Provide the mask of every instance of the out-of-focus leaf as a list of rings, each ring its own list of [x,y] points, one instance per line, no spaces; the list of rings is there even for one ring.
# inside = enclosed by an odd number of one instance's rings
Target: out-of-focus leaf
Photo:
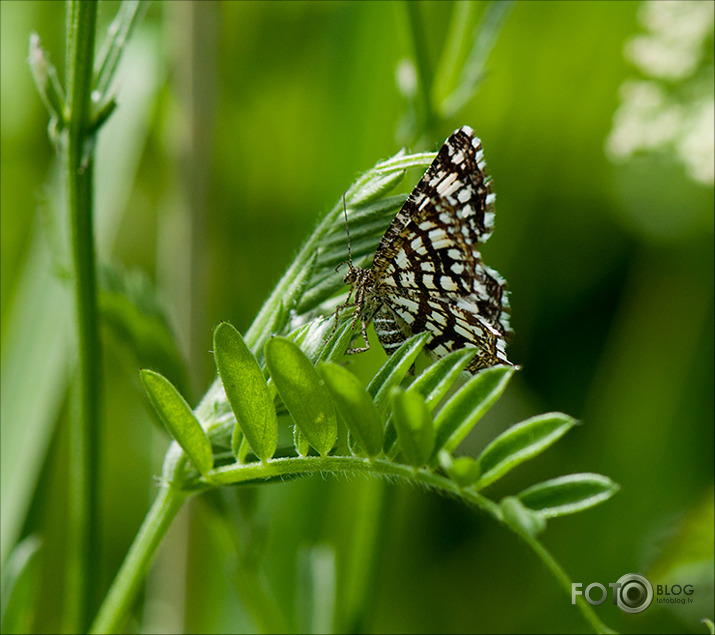
[[[296,606],[296,611],[299,627],[298,632],[309,633],[331,633],[335,631],[335,616],[337,595],[336,556],[334,547],[325,543],[308,548],[303,548],[298,551],[298,558],[297,569],[298,576]]]
[[[38,554],[43,541],[36,535],[30,535],[16,545],[10,555],[6,564],[3,569],[2,584],[2,603],[1,616],[2,632],[7,634],[18,633],[28,633],[31,629],[33,616],[37,609],[34,604],[39,586],[41,569]]]
[[[175,384],[180,392],[185,393],[188,388],[188,374],[177,342],[166,315],[157,299],[156,293],[148,277],[141,271],[127,271],[118,264],[100,266],[99,273],[99,306],[103,320],[126,345],[140,367],[149,367],[158,369]]]
[[[606,476],[589,473],[581,473],[563,476],[534,485],[521,492],[518,497],[522,504],[530,509],[538,511],[546,517],[554,517],[578,512],[594,506],[609,499],[619,490],[619,486]]]

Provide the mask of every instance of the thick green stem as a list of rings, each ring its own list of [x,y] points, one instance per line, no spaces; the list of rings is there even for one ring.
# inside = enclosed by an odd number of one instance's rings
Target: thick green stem
[[[90,629],[90,633],[115,633],[120,632],[130,608],[153,560],[156,551],[171,523],[185,501],[190,494],[164,483],[116,577]]]
[[[558,562],[554,558],[552,554],[536,539],[511,523],[506,522],[507,526],[520,536],[551,572],[569,597],[571,597],[572,591],[572,582],[568,575]],[[616,632],[609,628],[599,619],[591,605],[582,596],[576,598],[576,604],[583,616],[589,623],[597,634],[612,634]]]
[[[67,595],[66,600],[65,627],[72,632],[84,632],[93,612],[98,591],[98,485],[99,419],[101,383],[101,356],[97,315],[96,282],[92,208],[92,159],[87,150],[89,143],[87,132],[90,124],[92,75],[97,11],[96,3],[73,0],[68,5],[68,25],[66,60],[67,88],[67,103],[64,115],[66,124],[62,147],[67,206],[71,225],[72,260],[76,309],[76,325],[78,356],[78,415],[72,423],[70,469],[70,504]]]
[[[423,28],[420,3],[407,1],[404,2],[414,54],[415,68],[417,73],[419,86],[418,90],[423,110],[423,120],[420,132],[427,138],[431,139],[436,120],[432,101],[433,73],[432,66],[426,46],[427,39]]]

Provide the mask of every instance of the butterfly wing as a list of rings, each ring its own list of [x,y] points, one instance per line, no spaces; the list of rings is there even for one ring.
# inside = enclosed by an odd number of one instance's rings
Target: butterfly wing
[[[468,371],[508,362],[505,352],[505,336],[510,333],[508,296],[504,280],[493,270],[483,264],[477,245],[487,239],[492,232],[494,196],[484,170],[485,165],[480,141],[468,126],[463,126],[450,136],[386,232],[377,249],[372,268],[375,295],[379,296],[387,309],[381,316],[390,331],[399,328],[405,336],[428,330],[434,335],[425,345],[438,357],[458,348],[476,347],[478,352]],[[390,314],[394,322],[388,324],[386,314]]]

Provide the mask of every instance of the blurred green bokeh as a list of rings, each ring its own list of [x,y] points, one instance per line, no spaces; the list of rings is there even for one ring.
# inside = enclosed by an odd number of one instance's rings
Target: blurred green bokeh
[[[630,572],[644,573],[657,583],[695,584],[694,605],[654,606],[641,615],[627,615],[608,603],[595,608],[606,624],[623,632],[701,632],[700,618],[713,616],[713,181],[696,180],[678,155],[665,147],[613,161],[606,150],[627,81],[644,75],[624,54],[635,35],[646,33],[643,4],[632,2],[528,2],[515,5],[493,49],[479,93],[420,150],[435,149],[454,128],[469,123],[481,138],[498,197],[495,233],[483,250],[485,260],[509,281],[515,337],[508,356],[523,367],[500,402],[462,447],[474,454],[509,424],[550,409],[568,412],[584,423],[546,454],[489,491],[497,499],[541,480],[580,470],[604,473],[623,486],[619,495],[603,506],[550,524],[543,540],[576,581],[609,583]],[[134,35],[119,72],[117,110],[99,139],[96,196],[98,259],[145,271],[155,283],[188,362],[193,406],[216,376],[210,350],[213,326],[226,319],[244,332],[306,236],[359,173],[403,145],[405,103],[394,79],[399,62],[410,55],[404,5],[391,2],[154,3]],[[43,536],[42,612],[33,619],[38,632],[58,629],[66,493],[68,373],[72,359],[69,295],[63,276],[62,218],[45,113],[26,62],[30,32],[37,32],[58,68],[63,64],[64,4],[1,2],[1,113],[2,487],[4,560],[15,539],[34,532]],[[381,563],[366,630],[377,632],[576,632],[587,627],[555,582],[512,535],[452,501],[390,484]],[[232,581],[235,548],[204,501],[195,500],[173,528],[148,583],[142,631],[249,632],[255,628]],[[152,426],[135,359],[108,328],[105,333],[104,573],[108,585],[148,508],[167,439]],[[356,503],[382,484],[314,478],[242,492],[238,505],[279,603],[295,603],[296,554],[302,546],[335,545],[339,577],[356,522]],[[426,50],[434,59],[443,47],[453,3],[421,2]],[[699,71],[707,81],[691,95],[712,105],[712,21]],[[376,347],[352,365],[367,378],[385,356]],[[115,14],[117,3],[100,4],[102,30]],[[664,84],[676,95],[678,82],[670,77]],[[405,178],[407,191],[420,176]]]

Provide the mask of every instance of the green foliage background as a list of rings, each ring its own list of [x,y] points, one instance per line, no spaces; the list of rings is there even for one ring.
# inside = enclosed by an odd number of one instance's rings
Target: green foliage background
[[[614,166],[603,152],[623,80],[636,74],[623,57],[624,40],[638,31],[636,2],[528,2],[515,5],[489,59],[479,95],[421,147],[398,133],[406,105],[394,82],[398,60],[410,54],[403,6],[396,3],[318,2],[154,3],[132,39],[119,73],[118,108],[99,140],[97,174],[98,251],[100,260],[146,271],[156,284],[190,369],[188,394],[197,400],[216,376],[210,352],[213,325],[228,319],[243,332],[317,220],[361,172],[409,141],[412,150],[435,149],[454,128],[469,123],[481,138],[497,194],[496,231],[483,251],[486,262],[506,276],[512,292],[513,360],[523,366],[500,402],[464,445],[473,455],[508,424],[549,409],[569,412],[585,424],[544,455],[495,486],[497,498],[535,482],[573,471],[600,471],[622,485],[621,494],[595,510],[551,523],[544,540],[576,581],[609,583],[628,572],[643,572],[655,581],[695,583],[697,603],[683,610],[657,607],[632,617],[605,603],[597,611],[606,624],[625,632],[698,630],[700,617],[712,617],[713,391],[713,188],[693,183],[674,159],[656,155]],[[200,498],[178,519],[148,582],[143,629],[221,632],[256,629],[240,603],[241,572],[234,569],[235,550],[248,549],[264,567],[280,605],[296,603],[296,551],[329,542],[337,548],[338,570],[356,537],[355,501],[370,499],[376,488],[389,488],[373,613],[364,626],[372,632],[518,632],[583,630],[584,624],[556,584],[515,539],[470,510],[435,495],[370,481],[313,478],[241,492],[232,511],[241,545]],[[42,535],[42,613],[34,618],[38,632],[58,629],[67,461],[68,370],[71,354],[69,290],[62,278],[62,229],[53,206],[53,151],[47,137],[47,114],[33,86],[26,58],[30,31],[38,31],[55,64],[62,66],[63,3],[1,3],[2,21],[2,191],[2,471],[3,535]],[[173,368],[151,357],[152,334],[139,345],[144,357],[132,355],[116,329],[105,332],[104,576],[108,585],[148,507],[167,440],[155,425],[135,369],[148,358],[169,376]],[[443,46],[452,3],[421,3],[426,50],[434,59]],[[376,346],[351,365],[367,379],[385,358]],[[116,3],[101,4],[102,25],[115,14]],[[420,176],[405,178],[406,191]]]

